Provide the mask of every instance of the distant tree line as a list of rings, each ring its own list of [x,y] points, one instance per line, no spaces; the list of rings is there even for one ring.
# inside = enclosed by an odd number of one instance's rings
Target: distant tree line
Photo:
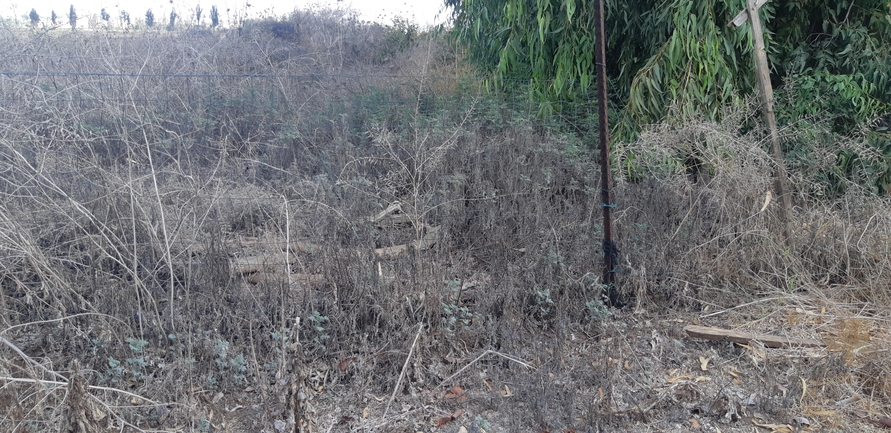
[[[187,23],[198,26],[202,26],[202,20],[207,18],[201,5],[197,4],[188,17],[182,17],[174,8],[170,11],[167,30],[174,30],[178,23]],[[120,11],[117,25],[122,28],[129,28],[141,24],[148,28],[154,28],[157,22],[154,11],[150,7],[145,13],[143,23],[133,23],[130,12],[124,10]],[[212,5],[209,12],[210,28],[216,28],[220,26],[220,14],[217,5]],[[31,26],[36,28],[42,24],[42,18],[34,7],[26,16]],[[72,3],[69,8],[68,17],[68,23],[73,31],[77,29],[78,15],[75,7]],[[110,27],[112,23],[112,14],[104,7],[100,9],[99,18],[105,27]],[[52,9],[49,21],[52,26],[56,27],[62,24],[61,17]]]

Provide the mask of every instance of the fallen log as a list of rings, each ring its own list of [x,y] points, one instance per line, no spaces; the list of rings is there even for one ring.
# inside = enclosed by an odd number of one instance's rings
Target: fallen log
[[[226,247],[233,249],[244,249],[251,248],[262,249],[271,246],[275,249],[285,251],[286,242],[280,239],[240,236],[234,239],[225,240]],[[323,252],[323,246],[321,245],[303,241],[290,241],[290,251],[294,253],[308,253],[313,254]],[[200,254],[206,253],[206,246],[199,243],[194,243],[187,248],[193,253]]]
[[[266,255],[252,256],[234,259],[232,262],[233,269],[239,274],[243,275],[260,272],[283,272],[285,265],[283,254],[264,254]]]
[[[820,348],[827,346],[819,341],[811,339],[798,339],[766,334],[762,334],[738,331],[712,327],[708,327],[693,325],[688,325],[683,328],[691,338],[698,338],[719,341],[728,341],[741,344],[748,344],[753,341],[757,341],[767,347],[776,348]]]
[[[295,283],[303,284],[312,287],[323,285],[326,282],[323,274],[312,274],[292,273],[289,275],[282,272],[262,271],[242,275],[244,281],[253,284],[272,284]]]

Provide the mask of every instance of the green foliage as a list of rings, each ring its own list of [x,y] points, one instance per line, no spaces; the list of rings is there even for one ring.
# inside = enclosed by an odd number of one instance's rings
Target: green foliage
[[[550,289],[545,289],[543,290],[536,290],[534,293],[534,304],[536,308],[535,317],[549,317],[553,312],[554,307],[554,302],[551,297]]]
[[[802,132],[800,137],[788,141],[785,149],[789,163],[821,188],[809,192],[815,196],[833,198],[845,193],[854,185],[874,194],[887,195],[891,190],[891,134],[881,131],[871,131],[862,129],[852,137],[846,137],[832,131],[832,124],[831,120],[811,121],[803,120],[798,127]]]
[[[214,345],[214,350],[218,356],[215,360],[218,370],[222,374],[231,373],[231,379],[238,381],[244,381],[246,378],[245,374],[247,371],[246,361],[242,353],[231,357],[229,353],[230,342],[223,340],[218,340]],[[216,378],[210,376],[207,381],[213,385],[217,384]]]
[[[458,328],[462,326],[469,326],[472,322],[473,314],[468,307],[459,305],[455,303],[451,303],[441,302],[442,312],[441,322],[446,332],[451,335],[454,335]]]
[[[627,2],[607,0],[606,15],[608,72],[612,81],[615,101],[625,107],[625,122],[632,126],[662,119],[672,107],[675,113],[684,116],[703,111],[716,114],[718,106],[737,100],[739,87],[752,87],[737,82],[742,38],[732,32],[725,32],[723,24],[729,12],[737,7],[721,0],[702,2],[691,0]],[[455,17],[457,36],[468,45],[470,58],[492,75],[495,85],[502,87],[507,80],[529,79],[529,94],[535,101],[559,101],[588,100],[595,75],[594,55],[595,49],[593,2],[542,0],[531,1],[511,0],[448,0],[457,8]]]
[[[486,420],[480,415],[477,415],[475,419],[474,420],[474,424],[475,422],[476,426],[483,430],[488,430],[490,427],[490,423]]]
[[[202,432],[209,432],[212,426],[210,422],[206,417],[202,416],[199,421],[198,426],[199,431]]]
[[[329,321],[329,317],[322,315],[319,311],[315,311],[307,318],[312,331],[312,350],[325,350],[326,341],[330,339],[330,335],[326,331],[325,324]]]
[[[706,2],[679,0],[672,3],[671,30],[667,38],[635,74],[628,85],[628,98],[623,117],[625,130],[632,130],[638,125],[652,122],[663,118],[667,115],[674,119],[689,119],[699,116],[714,119],[718,117],[719,109],[725,105],[739,102],[740,89],[750,90],[752,84],[738,80],[747,74],[740,74],[740,65],[734,60],[740,57],[740,32],[724,32],[721,19],[727,11],[724,7],[716,8]],[[621,75],[617,78],[620,83],[629,78]]]
[[[308,319],[314,331],[321,333],[325,332],[324,323],[328,323],[328,318],[317,311],[314,311],[309,317]]]
[[[458,328],[469,326],[473,321],[473,313],[468,306],[459,305],[462,294],[462,281],[457,279],[453,279],[445,281],[445,284],[448,295],[449,302],[441,302],[442,314],[440,320],[444,330],[450,335],[454,335]]]
[[[128,338],[127,340],[130,350],[135,354],[141,354],[148,343],[146,340],[140,339]]]
[[[862,73],[834,74],[825,70],[818,71],[807,69],[801,73],[790,74],[785,79],[785,85],[778,93],[777,117],[780,124],[806,131],[804,138],[787,140],[784,150],[790,162],[798,166],[824,187],[819,194],[831,197],[844,193],[850,184],[859,185],[876,194],[888,194],[891,181],[891,135],[887,130],[887,126],[876,120],[876,113],[891,113],[891,104],[881,99],[884,89],[880,89]],[[825,167],[823,161],[827,153],[834,157],[834,166]]]
[[[126,340],[133,356],[126,358],[124,363],[111,356],[107,357],[107,362],[108,368],[103,374],[103,380],[112,384],[116,384],[127,378],[131,378],[137,380],[146,380],[149,376],[145,370],[149,367],[149,363],[145,358],[144,348],[148,345],[148,341],[142,339],[128,338]],[[102,348],[99,340],[93,340],[94,346],[94,352]]]
[[[416,42],[419,35],[417,24],[404,18],[397,17],[393,19],[393,24],[386,27],[387,35],[386,42],[381,49],[379,55],[382,62],[390,59],[395,55],[403,52],[410,48]]]
[[[726,28],[726,24],[746,5],[743,0],[650,0],[633,2],[606,0],[607,68],[612,101],[621,108],[621,131],[634,132],[644,124],[670,119],[689,119],[695,115],[718,120],[723,105],[736,104],[742,96],[753,91],[755,80],[751,57],[752,38],[746,29]],[[445,0],[448,5],[454,6],[455,36],[468,47],[468,57],[490,76],[496,88],[508,91],[513,80],[528,80],[531,99],[541,102],[584,100],[594,80],[593,2],[549,0]],[[871,97],[886,104],[891,101],[891,55],[891,13],[883,2],[872,0],[828,1],[783,0],[770,2],[761,9],[770,58],[780,78],[788,73],[803,75],[821,71],[832,76],[849,75],[863,88],[875,89]],[[858,107],[860,119],[881,114],[878,103]]]
[[[609,305],[609,285],[596,282],[590,276],[589,278],[593,283],[589,285],[593,292],[593,298],[585,303],[585,315],[587,320],[593,323],[599,323],[609,317],[610,313],[609,308],[606,306]]]
[[[144,348],[148,345],[148,341],[142,339],[128,338],[127,341],[130,349],[134,356],[126,359],[127,364],[129,365],[131,374],[138,380],[143,380],[148,377],[146,374],[146,368],[148,364],[144,357]]]
[[[528,91],[533,100],[539,102],[563,99],[571,100],[585,94],[593,80],[594,62],[594,44],[593,25],[589,2],[575,0],[565,1],[553,0],[517,1],[495,0],[446,0],[447,4],[455,6],[455,27],[461,40],[469,44],[468,56],[487,73],[492,74],[494,84],[497,88],[506,89],[514,88],[515,82],[529,82]],[[548,103],[541,106],[543,112],[551,112],[553,107]]]
[[[346,122],[350,129],[351,136],[358,141],[370,141],[367,132],[375,127],[382,127],[400,129],[407,127],[413,112],[411,101],[406,97],[390,89],[385,89],[377,87],[369,87],[365,93],[358,93],[353,96],[347,111]]]
[[[818,193],[832,197],[845,192],[851,184],[859,185],[876,194],[888,194],[891,175],[891,136],[876,119],[881,114],[891,112],[891,25],[891,9],[877,1],[834,1],[818,0],[812,5],[803,5],[799,2],[786,2],[765,11],[773,24],[771,62],[783,80],[778,94],[777,114],[779,123],[810,131],[813,138],[805,142],[797,139],[786,144],[786,153],[792,162],[810,171],[823,165],[819,160],[828,152],[835,157],[834,166],[821,169],[811,174],[825,188]]]
[[[834,74],[826,70],[815,70],[808,68],[800,73],[796,73],[786,76],[784,90],[778,93],[783,97],[777,108],[778,120],[783,124],[792,123],[802,118],[814,118],[828,115],[832,121],[832,131],[844,135],[856,130],[858,125],[865,125],[872,121],[878,113],[891,112],[891,104],[881,99],[884,88],[879,88],[860,71],[849,74]]]
[[[891,102],[891,6],[884,1],[872,0],[812,0],[807,2],[786,0],[766,9],[771,24],[768,28],[774,30],[770,52],[771,62],[780,77],[790,74],[806,75],[815,71],[832,75],[858,75],[875,89],[874,96],[885,103]]]
[[[121,362],[113,357],[108,357],[107,363],[109,368],[105,371],[105,379],[112,383],[118,383],[123,376],[124,368],[121,364]]]

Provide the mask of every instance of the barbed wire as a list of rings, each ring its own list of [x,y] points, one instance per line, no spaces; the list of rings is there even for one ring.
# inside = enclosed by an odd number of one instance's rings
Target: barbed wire
[[[76,71],[28,70],[24,71],[0,70],[0,76],[67,77],[78,77],[89,76],[127,78],[230,78],[279,79],[284,78],[293,79],[308,78],[317,80],[321,78],[338,78],[359,80],[376,79],[424,80],[428,81],[443,80],[455,80],[455,76],[376,74],[365,74],[303,73],[295,74],[291,73],[257,74],[235,73],[167,73],[115,72],[89,71]],[[531,79],[515,79],[507,77],[498,80],[510,83],[530,83]],[[575,80],[563,79],[568,84],[579,84]],[[101,58],[85,58],[85,60],[94,61]],[[554,82],[552,78],[545,82]]]
[[[144,78],[258,78],[268,79],[273,78],[311,78],[315,79],[329,77],[352,79],[420,79],[428,80],[445,79],[455,79],[451,77],[443,77],[415,75],[384,75],[324,74],[313,73],[299,74],[220,74],[198,73],[125,73],[90,71],[0,71],[1,76],[78,76],[121,77]]]

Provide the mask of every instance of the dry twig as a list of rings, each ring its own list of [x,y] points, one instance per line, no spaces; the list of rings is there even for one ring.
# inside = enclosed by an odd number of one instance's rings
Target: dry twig
[[[395,399],[397,393],[402,380],[404,377],[408,366],[416,345],[418,339],[423,329],[423,324],[419,324],[417,332],[414,339],[401,371],[398,379],[395,386],[392,394],[388,402],[384,412],[384,416],[385,418],[389,410],[390,406]]]

